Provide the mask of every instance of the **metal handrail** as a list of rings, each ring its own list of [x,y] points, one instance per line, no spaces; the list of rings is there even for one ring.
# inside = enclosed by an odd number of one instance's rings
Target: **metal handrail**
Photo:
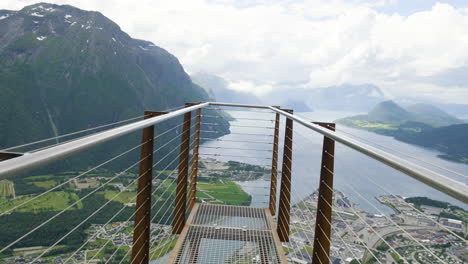
[[[275,107],[269,106],[256,106],[256,108],[260,108],[269,109],[286,117],[318,133],[330,138],[367,156],[378,161],[403,173],[454,198],[468,204],[468,185],[445,176],[413,163],[381,150],[364,143],[355,140],[315,124],[303,118],[294,115]],[[213,105],[235,107],[251,107],[249,105],[226,103],[214,103],[209,104]]]
[[[164,121],[207,106],[210,104],[208,103],[203,103],[188,107],[159,116],[132,123],[84,137],[62,144],[32,153],[25,153],[23,156],[1,162],[0,163],[0,180],[21,173],[31,170],[62,159],[113,139]]]
[[[0,180],[50,163],[59,160],[110,140],[181,115],[211,105],[218,106],[239,107],[265,109],[278,113],[316,132],[332,139],[405,174],[448,195],[465,203],[468,203],[468,186],[465,184],[400,158],[384,151],[342,135],[314,124],[307,120],[271,106],[227,103],[210,102],[208,103],[203,103],[188,107],[160,116],[147,119],[98,133],[46,149],[31,153],[25,153],[25,155],[13,159],[0,162]]]

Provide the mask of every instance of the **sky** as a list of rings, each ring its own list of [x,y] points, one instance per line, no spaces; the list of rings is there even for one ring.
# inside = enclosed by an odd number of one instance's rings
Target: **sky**
[[[227,80],[231,89],[246,91],[260,96],[281,89],[297,88],[312,89],[347,84],[373,84],[378,86],[390,97],[416,97],[438,102],[468,104],[468,0],[437,1],[429,0],[164,0],[48,0],[52,3],[69,4],[83,9],[99,11],[120,25],[122,29],[133,37],[150,41],[176,55],[188,73],[203,71],[223,77]],[[0,9],[17,10],[38,1],[23,0],[1,0]]]

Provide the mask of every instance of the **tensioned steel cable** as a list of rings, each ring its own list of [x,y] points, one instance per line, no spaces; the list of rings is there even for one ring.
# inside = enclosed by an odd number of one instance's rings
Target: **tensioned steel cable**
[[[435,221],[429,216],[417,209],[415,207],[403,200],[405,204],[406,204],[411,207],[415,210],[420,213],[425,217],[433,222],[440,227],[451,233],[453,235],[466,242],[467,240],[455,233],[441,224]],[[385,192],[395,197],[395,195],[390,193],[390,192],[380,185],[378,184],[372,179],[368,176],[367,175],[358,173],[358,175],[362,175],[368,179],[371,182]],[[346,160],[340,157],[340,164],[348,163],[344,161]],[[297,132],[299,136],[300,135],[305,139],[310,141],[310,139],[308,139],[303,135],[301,133]],[[349,168],[355,172],[357,172],[352,166],[348,166]],[[327,154],[335,158],[337,158],[327,152],[324,152]],[[298,147],[303,150],[305,149]]]
[[[209,149],[223,149],[240,150],[255,151],[259,151],[272,152],[272,150],[268,149],[258,149],[244,148],[240,148],[224,147],[214,147],[204,146],[200,146],[200,148]]]
[[[252,128],[265,129],[267,130],[274,129],[274,127],[260,126],[251,126],[237,125],[229,124],[230,127],[237,127]],[[201,125],[206,125],[217,126],[221,126],[224,124],[215,123],[211,123],[201,122]]]
[[[242,143],[246,143],[263,144],[274,144],[270,142],[266,142],[260,141],[261,142],[255,141],[246,141],[232,140],[222,139],[218,139],[206,138],[200,137],[200,140],[215,141],[235,142]]]
[[[118,247],[109,258],[106,263],[109,262],[122,246],[122,245]],[[160,211],[165,206],[161,206],[159,210],[155,213],[153,217],[150,221],[151,223]],[[163,196],[162,196],[157,200],[155,201],[150,210],[151,211],[157,203]],[[168,211],[170,207],[167,207],[167,208],[163,216],[163,218],[164,218]],[[140,239],[141,235],[140,236],[132,243],[136,243]],[[174,169],[170,174],[168,177],[174,174],[174,173],[176,169]],[[126,255],[121,259],[124,260],[126,256],[127,256],[129,251],[128,251]],[[173,194],[176,190],[176,188],[174,188],[171,194]],[[167,199],[165,203],[162,205],[164,205],[169,201],[171,200]],[[172,184],[175,182],[176,178],[170,183]],[[139,225],[141,223],[141,219],[140,222],[136,224],[136,226],[135,227]],[[176,206],[180,204],[180,200],[177,205],[176,203]],[[151,232],[150,235],[151,237],[151,234],[154,232]],[[100,249],[102,250],[104,246]],[[98,252],[94,255],[96,256]],[[187,166],[184,167],[184,168],[185,169]],[[176,184],[179,185],[180,183]],[[166,189],[169,190],[170,188]]]
[[[151,154],[147,155],[147,156],[133,164],[131,166],[117,174],[109,180],[100,186],[84,196],[69,206],[62,210],[58,213],[51,217],[22,236],[9,244],[5,247],[0,250],[0,253],[4,251],[17,243],[32,233],[36,231],[40,228],[68,210],[96,192],[112,181],[119,177],[132,168],[151,155]]]
[[[265,109],[265,111],[253,110],[236,110],[226,109],[218,108],[206,107],[203,109],[211,110],[215,110],[229,112],[243,112],[241,113],[247,112],[247,113],[251,112],[267,114],[273,114],[274,112],[270,110]]]
[[[150,221],[151,223],[160,211],[168,201],[172,201],[168,199],[167,199],[157,212],[155,214],[151,220]],[[110,261],[113,257],[120,249],[122,246],[121,244],[113,253],[109,258],[106,263]],[[157,203],[157,201],[158,201],[164,197],[162,195],[159,199],[154,202],[150,210],[151,211]],[[140,237],[141,239],[141,234],[135,241],[133,241],[134,244],[139,241]],[[171,207],[169,206],[168,206],[163,217],[165,217],[165,215]],[[138,226],[139,226],[143,219],[141,219],[139,223],[136,223],[135,228]],[[127,251],[127,253],[122,259],[123,261],[130,251]],[[175,173],[173,172],[176,170],[173,170],[169,176],[170,176]],[[172,184],[175,182],[176,178],[174,178],[174,180],[170,183]],[[172,194],[177,190],[175,189],[174,188],[171,194]],[[105,246],[105,245],[99,250],[100,252]],[[170,189],[171,188],[167,188],[166,191]],[[96,252],[95,256],[99,253],[97,252]],[[150,237],[152,233],[151,231],[150,235]],[[180,184],[179,182],[177,185]]]
[[[166,154],[163,158],[159,159],[159,161],[154,164],[153,163],[152,169],[156,166],[169,156],[173,151],[179,147],[180,147],[180,143],[179,146],[177,146],[170,152]],[[102,229],[114,218],[119,214],[126,208],[125,203],[120,210],[115,214],[112,217],[107,223],[103,225]],[[89,240],[85,241],[85,243],[72,254],[65,262],[65,263],[91,240],[91,237]],[[178,157],[175,157],[162,171],[164,171],[170,166],[174,163],[174,161],[178,159]],[[147,185],[135,195],[132,199],[132,201],[135,200],[138,195],[149,186]],[[127,187],[135,183],[141,176],[138,177],[138,178],[131,183],[127,185]],[[162,175],[161,171],[156,177],[153,177],[153,180],[158,178],[158,177]],[[138,211],[141,209],[139,208],[135,210],[135,211],[130,217],[129,219]],[[153,196],[155,193],[161,186],[158,186],[153,192]],[[117,196],[121,194],[121,192],[115,196],[110,200],[113,200]],[[140,207],[142,206],[144,205],[140,205]],[[98,211],[100,210],[99,208]]]
[[[104,125],[86,129],[77,131],[70,133],[44,139],[24,144],[10,147],[0,150],[1,151],[11,151],[11,150],[19,148],[33,145],[53,140],[78,134],[98,129],[126,122],[141,118],[148,116],[149,115],[142,115],[136,117],[116,122]]]
[[[378,261],[378,259],[371,251],[367,246],[365,246],[369,251],[376,259],[380,264],[382,262]],[[291,194],[293,193],[291,189],[295,187],[294,186],[292,183],[291,186],[292,188],[289,190],[288,190]],[[345,224],[347,223],[343,220],[343,219],[339,213],[337,213]],[[286,164],[286,169],[290,170],[291,171],[289,167]],[[327,202],[329,206],[333,207],[328,203],[328,202]],[[283,205],[285,205],[284,203],[283,201]],[[320,211],[322,214],[324,213]],[[365,245],[364,242],[363,245]]]
[[[324,216],[325,220],[329,223],[333,230],[334,229],[335,229],[331,222],[325,217],[325,216],[322,211],[317,208],[317,212],[318,211]],[[356,238],[363,244],[370,253],[371,249],[365,245],[365,243],[361,240],[359,238],[356,233]],[[296,189],[295,191],[294,185],[291,185],[292,187],[293,192],[290,192],[293,194],[298,193]],[[344,219],[340,217],[343,223],[348,226],[348,225]],[[312,210],[311,212],[310,208],[306,207],[307,210],[313,215]],[[340,215],[339,211],[335,210],[335,213],[336,211],[338,215]],[[353,252],[348,248],[349,251],[355,256]],[[346,243],[342,240],[345,245],[346,246],[348,247],[347,243]],[[376,260],[378,261],[378,259],[375,255]],[[340,239],[342,239],[339,235]],[[307,198],[308,197],[304,198],[307,199]],[[322,231],[323,233],[323,230]],[[327,238],[328,240],[328,237]]]
[[[226,135],[238,135],[255,136],[272,137],[275,135],[267,134],[249,133],[242,133],[230,132],[230,133]],[[200,132],[205,133],[210,133],[221,134],[224,133],[220,131],[204,130],[200,130]]]
[[[438,256],[430,250],[415,238],[408,232],[405,230],[389,217],[386,215],[366,198],[364,197],[358,192],[349,184],[347,184],[348,187],[362,199],[364,199],[364,200],[381,214],[389,221],[404,233],[410,237],[411,238],[420,246],[425,250],[435,257],[438,260],[443,263],[446,263]]]
[[[142,115],[124,120],[123,120],[112,123],[82,130],[77,131],[66,134],[48,138],[20,145],[9,147],[5,149],[0,150],[1,151],[8,151],[22,147],[30,146],[33,145],[49,141],[56,139],[86,132],[106,127],[126,122],[141,118],[148,116],[149,115]],[[176,109],[183,108],[183,106],[179,106],[179,107],[170,108],[162,111],[166,112],[176,110]]]
[[[259,119],[251,118],[235,117],[231,117],[235,120],[231,120],[233,121],[240,120],[257,121],[266,121],[273,122],[276,120],[268,119]],[[201,115],[201,117],[212,118],[224,119],[228,121],[231,121],[228,117],[219,116],[205,115]]]
[[[177,160],[177,158],[172,161],[159,173],[157,177],[158,177]],[[97,251],[93,257],[93,258],[106,246],[109,241],[107,241],[106,244],[104,244],[98,252]],[[109,257],[109,261],[121,247],[120,245],[114,252],[110,258]],[[156,200],[150,210],[152,209],[163,196],[162,196],[157,200]],[[167,176],[169,177],[175,173],[173,172],[177,169],[175,169]],[[150,222],[152,222],[159,212],[160,211],[158,211]],[[174,183],[176,179],[175,179],[170,183],[172,184]],[[164,206],[169,200],[169,199],[163,204]],[[193,141],[190,146],[191,146],[195,143]],[[153,192],[153,196],[155,194],[156,190]],[[138,223],[135,225],[137,226],[140,224]],[[175,188],[173,191],[174,194],[175,190]],[[166,191],[170,189],[168,187],[168,189]],[[187,166],[183,167],[186,168]],[[162,206],[160,209],[163,208]],[[167,213],[167,208],[166,211]],[[140,222],[142,221],[141,219]],[[135,240],[134,243],[136,242]],[[184,159],[186,159],[185,157]]]
[[[451,230],[443,225],[432,219],[430,216],[419,210],[415,207],[403,199],[398,199],[406,205],[422,215],[423,216],[438,226],[456,237],[466,243],[467,241],[466,239],[455,233]],[[392,197],[396,198],[398,197],[393,194],[392,194],[387,190],[372,179],[368,176],[364,174],[357,174],[365,177],[372,183],[380,189],[389,195],[394,196]],[[358,172],[352,168],[351,169],[354,173]],[[341,158],[340,160],[340,165],[343,161]]]
[[[132,168],[153,154],[154,154],[154,152],[136,162],[126,169],[117,174],[109,180],[83,197],[76,201],[72,204],[53,216],[34,228],[25,234],[8,245],[2,249],[1,248],[0,253],[9,248],[29,235],[37,230],[57,217],[62,214],[66,211],[85,199],[99,190],[112,181],[119,177]]]
[[[388,242],[383,239],[377,232],[376,235],[380,237],[383,242],[393,250],[400,258],[400,259],[404,259],[397,251],[390,246]],[[437,259],[443,263],[446,263],[443,261],[438,257],[431,251],[426,248],[427,247],[421,246],[424,248],[431,254],[437,258]],[[372,230],[375,230],[366,223],[354,210],[355,209],[351,208],[353,211],[362,221],[364,223]],[[400,227],[393,221],[390,221],[395,224],[396,227],[400,229],[404,232],[407,233],[406,231],[405,231]],[[410,235],[409,235],[416,243],[421,244],[415,238]],[[325,182],[321,182],[324,183],[327,187],[327,188],[331,190],[333,193],[333,191],[330,186],[328,186]],[[328,170],[329,173],[334,174],[334,172],[333,172],[324,166],[324,168]],[[369,202],[367,199],[366,200]]]
[[[443,229],[460,239],[465,242],[466,242],[466,239],[463,238],[446,227],[436,221],[435,221],[429,216],[423,212],[422,212],[410,204],[403,200],[405,204],[412,208],[413,209],[418,212],[426,218],[437,225],[438,226]],[[364,175],[368,180],[374,183],[374,184],[385,192],[395,197],[395,195],[390,193],[383,187],[379,185],[373,180],[368,176]],[[351,165],[350,169],[356,172]],[[331,156],[334,156],[326,152],[325,153]],[[306,139],[308,139],[304,136],[301,137],[303,137]],[[341,160],[342,163],[343,161],[343,159],[339,159]],[[430,253],[432,254],[431,250]],[[301,134],[299,133],[298,133],[299,135]],[[362,174],[357,174],[360,175]]]
[[[113,256],[121,247],[120,245],[114,252],[110,258],[108,259],[106,263],[107,263],[111,260]],[[126,258],[130,251],[129,249],[126,254],[122,257],[122,260],[118,263],[122,263],[122,261]],[[134,241],[133,242],[134,244],[138,242],[141,238],[143,233]],[[149,221],[152,222],[157,215],[158,215],[159,211],[153,216],[153,218]],[[167,208],[163,217],[165,217],[165,215],[171,207],[167,207]],[[180,213],[180,207],[176,213]],[[157,204],[155,202],[151,209]],[[177,205],[176,203],[176,208],[178,204],[179,205],[181,201],[179,201]],[[173,193],[177,190],[175,188],[172,193]],[[150,232],[150,236],[151,236],[153,232]],[[168,199],[166,202],[171,200]],[[180,183],[176,184],[179,185]],[[160,209],[163,208],[162,206]],[[140,223],[136,224],[139,225],[139,224]],[[175,170],[172,172],[173,173]],[[174,178],[174,180],[173,183],[175,180]],[[130,247],[131,248],[134,246]],[[133,264],[133,259],[132,262]],[[179,223],[178,221],[177,223]],[[137,254],[138,256],[138,253]]]
[[[459,176],[468,179],[468,176],[456,171],[444,167],[428,161],[423,160],[414,156],[407,154],[403,152],[381,144],[372,141],[356,135],[352,133],[348,132],[343,129],[339,128],[334,128],[340,133],[342,133],[348,135],[364,142],[366,142],[374,145],[381,148],[389,150],[409,158],[416,160],[425,164],[430,165],[443,170],[445,171]],[[316,122],[309,118],[301,116],[298,117],[300,117],[311,121],[312,122]],[[327,127],[332,128],[331,126],[327,125]],[[303,135],[301,136],[305,138]]]
[[[350,207],[350,208],[353,212],[361,221],[363,223],[379,237],[389,248],[397,254],[399,258],[407,262],[406,259],[401,256],[395,248],[390,245],[387,240],[386,240],[370,225],[353,209],[355,208]],[[333,189],[324,182],[322,182],[329,190],[333,191]],[[331,206],[329,202],[322,196],[320,197],[329,205],[327,206]]]
[[[69,183],[74,180],[79,178],[109,163],[112,161],[117,159],[132,151],[149,142],[149,140],[136,146],[100,164],[90,169],[83,173],[79,174],[79,175],[68,180],[38,195],[31,198],[20,204],[13,207],[13,208],[9,209],[2,213],[0,213],[0,217],[1,216],[8,214],[13,211],[38,198]],[[9,202],[5,202],[3,205]]]
[[[62,183],[57,185],[52,188],[21,203],[9,209],[2,213],[0,213],[0,217],[9,213],[23,206],[28,203],[37,199],[46,194],[58,189],[59,188],[95,170],[115,160],[136,149],[146,144],[152,140],[149,140],[134,147],[118,155],[117,155],[110,159],[90,169],[85,172],[78,175]],[[173,130],[180,126],[180,124],[168,130],[163,133],[159,134],[152,139],[153,141]],[[155,152],[166,146],[171,142],[175,140],[178,137],[174,137],[174,138],[155,150]],[[192,129],[195,125],[191,127]],[[189,121],[185,121],[184,123]],[[5,202],[5,204],[9,202]]]

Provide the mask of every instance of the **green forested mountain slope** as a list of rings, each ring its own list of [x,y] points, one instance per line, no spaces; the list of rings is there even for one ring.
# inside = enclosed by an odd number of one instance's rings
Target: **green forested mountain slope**
[[[418,145],[435,149],[445,153],[442,157],[453,160],[464,162],[468,162],[468,124],[461,124],[464,122],[434,106],[425,104],[417,104],[410,106],[405,109],[391,101],[386,101],[378,104],[366,115],[360,115],[344,118],[337,120],[341,124],[352,127],[367,130],[381,134],[392,136],[399,140]]]
[[[71,6],[42,3],[26,7],[19,11],[0,11],[0,146],[2,148],[27,142],[113,122],[140,115],[146,110],[161,110],[182,105],[186,102],[207,101],[208,97],[205,91],[193,83],[176,58],[165,50],[156,46],[151,42],[134,39],[122,31],[119,26],[100,13],[81,10]],[[161,129],[169,124],[162,124]],[[101,151],[109,152],[110,148]]]

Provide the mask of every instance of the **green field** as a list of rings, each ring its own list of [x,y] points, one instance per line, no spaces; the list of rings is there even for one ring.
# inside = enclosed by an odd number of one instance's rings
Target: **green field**
[[[14,194],[14,184],[11,182],[6,180],[2,180],[1,182],[0,180],[0,198],[4,198],[13,196]]]
[[[248,206],[251,200],[251,196],[243,191],[241,187],[234,182],[229,180],[225,180],[221,181],[219,180],[208,182],[201,182],[197,183],[197,198],[207,200],[212,203],[218,203],[236,205],[243,205]]]
[[[104,196],[107,200],[111,200],[113,198],[113,201],[123,203],[123,204],[135,202],[137,200],[133,198],[136,196],[136,192],[122,192],[110,190],[107,190],[103,192],[98,192],[98,194],[103,194]],[[112,197],[116,196],[115,198]],[[118,196],[115,195],[119,194],[118,195]]]
[[[74,193],[60,192],[50,192],[20,207],[15,211],[20,212],[31,212],[38,213],[42,211],[57,211],[62,210],[66,208],[73,203],[79,199],[78,195]],[[0,212],[3,212],[31,199],[34,196],[25,196],[15,199],[0,199]],[[83,205],[80,201],[79,203],[72,208],[75,209],[81,209]]]
[[[346,120],[348,124],[353,125],[351,126],[362,128],[371,130],[373,129],[392,130],[398,130],[398,127],[395,126],[391,124],[385,123],[373,123],[363,120]]]
[[[151,253],[151,259],[157,259],[165,255],[171,251],[174,248],[178,238],[177,236],[170,236],[157,241],[156,245],[153,246],[150,251]]]

